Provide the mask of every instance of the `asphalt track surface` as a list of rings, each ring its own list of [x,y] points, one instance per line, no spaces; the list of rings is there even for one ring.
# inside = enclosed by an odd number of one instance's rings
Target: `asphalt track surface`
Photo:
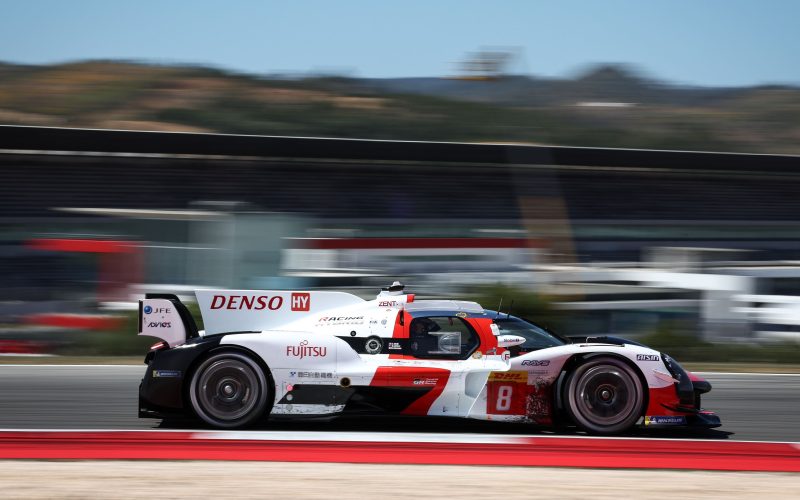
[[[137,418],[137,394],[139,381],[146,366],[110,366],[0,365],[0,429],[197,429],[204,427],[193,421],[163,423],[159,420]],[[707,373],[702,375],[713,385],[713,391],[704,397],[704,406],[720,414],[723,426],[715,430],[637,430],[634,435],[664,438],[726,439],[754,441],[779,441],[800,442],[800,428],[797,417],[800,410],[800,375],[744,374]],[[447,418],[381,418],[351,417],[326,422],[316,421],[278,423],[268,422],[261,426],[262,430],[356,432],[438,433],[549,434],[553,431],[517,424],[506,424]],[[557,433],[576,434],[574,430],[566,429]]]

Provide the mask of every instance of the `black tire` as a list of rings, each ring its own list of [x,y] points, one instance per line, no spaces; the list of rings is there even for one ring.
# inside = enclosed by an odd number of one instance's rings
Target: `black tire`
[[[621,433],[631,428],[641,417],[645,399],[642,381],[635,369],[623,361],[613,357],[603,356],[589,359],[574,370],[566,380],[565,389],[566,408],[573,421],[581,428],[591,433],[606,435]]]
[[[213,354],[203,361],[193,373],[189,388],[189,396],[193,410],[198,417],[214,427],[229,429],[245,427],[253,423],[262,417],[271,403],[271,389],[268,384],[268,378],[258,363],[244,353],[228,351]]]

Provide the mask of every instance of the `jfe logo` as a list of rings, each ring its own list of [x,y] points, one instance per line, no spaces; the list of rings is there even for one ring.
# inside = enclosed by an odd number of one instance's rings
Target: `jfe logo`
[[[152,307],[148,305],[146,306],[145,306],[143,310],[144,314],[150,314],[152,311]]]
[[[310,293],[292,293],[291,298],[291,311],[309,311],[310,307]]]

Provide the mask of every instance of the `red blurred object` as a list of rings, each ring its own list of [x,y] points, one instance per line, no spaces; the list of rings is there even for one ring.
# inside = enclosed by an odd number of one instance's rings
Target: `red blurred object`
[[[59,252],[110,253],[135,253],[138,248],[137,243],[129,241],[78,239],[49,239],[39,238],[27,241],[25,246],[39,250]]]
[[[143,256],[139,243],[124,240],[67,239],[59,238],[37,238],[26,241],[25,246],[31,249],[52,252],[81,253],[92,253],[98,255],[97,263],[99,274],[98,280],[97,301],[125,300],[127,284],[141,281],[143,265]]]
[[[101,315],[79,314],[47,313],[29,315],[24,318],[24,323],[34,325],[93,330],[112,330],[120,328],[123,324],[124,318],[117,316]]]
[[[29,341],[25,340],[0,340],[0,354],[41,354],[45,351],[46,345],[40,342]]]

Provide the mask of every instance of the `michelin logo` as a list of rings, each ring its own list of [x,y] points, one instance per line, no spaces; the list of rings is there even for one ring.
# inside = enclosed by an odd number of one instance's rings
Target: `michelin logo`
[[[645,425],[686,425],[686,418],[683,416],[646,416],[644,421]]]

